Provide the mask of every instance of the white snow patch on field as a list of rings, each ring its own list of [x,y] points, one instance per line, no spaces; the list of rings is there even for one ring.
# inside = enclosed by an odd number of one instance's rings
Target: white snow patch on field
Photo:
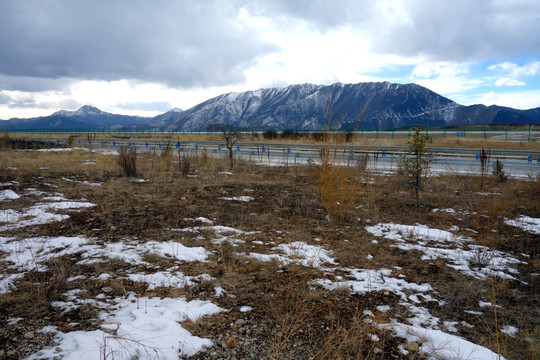
[[[391,240],[402,241],[409,239],[433,241],[442,243],[446,242],[453,243],[461,243],[465,241],[472,241],[472,239],[460,236],[457,236],[448,231],[430,228],[424,225],[403,225],[391,223],[380,223],[373,226],[366,226],[366,230],[376,236],[381,236]]]
[[[281,244],[273,248],[273,250],[279,250],[286,255],[274,254],[269,254],[249,253],[247,256],[263,261],[269,261],[276,260],[283,264],[294,262],[307,267],[311,266],[319,268],[324,264],[330,264],[335,265],[336,261],[332,256],[332,252],[324,249],[320,246],[312,245],[306,244],[308,243],[297,241],[299,242],[293,242],[289,244]]]
[[[416,342],[421,343],[419,350],[420,354],[424,355],[429,359],[438,359],[459,360],[463,359],[494,360],[505,360],[505,358],[484,347],[472,343],[460,337],[446,333],[442,331],[434,329],[428,329],[421,327],[402,324],[394,321],[393,323],[385,326],[393,330],[397,336],[407,339],[407,342]],[[407,355],[408,351],[402,348],[402,352]]]
[[[100,315],[103,322],[102,328],[109,331],[98,330],[92,331],[76,331],[67,333],[57,332],[56,337],[60,351],[55,348],[43,349],[27,359],[35,359],[61,357],[65,360],[76,360],[80,359],[95,360],[101,359],[104,347],[108,355],[114,354],[115,358],[129,359],[134,358],[141,359],[175,359],[181,356],[190,356],[213,344],[211,340],[194,336],[188,331],[182,328],[179,323],[189,319],[195,322],[202,317],[218,313],[225,310],[208,301],[194,300],[188,302],[183,298],[174,299],[170,298],[147,298],[137,299],[132,295],[127,298],[118,298],[114,300],[117,304],[110,313],[104,312]]]
[[[504,219],[504,223],[508,225],[520,228],[524,231],[529,232],[535,234],[540,234],[540,218],[534,218],[522,215],[518,218],[513,220],[509,219]]]
[[[4,190],[0,191],[0,201],[11,200],[19,199],[20,197],[18,194],[11,190]]]
[[[21,212],[10,209],[2,210],[0,212],[0,223],[7,223],[11,225],[0,226],[0,232],[36,225],[45,224],[57,221],[61,221],[70,217],[64,214],[55,214],[50,211],[57,210],[65,210],[83,208],[87,208],[95,206],[94,204],[88,202],[66,201],[60,201],[62,202],[44,203],[39,203]]]
[[[104,184],[100,182],[95,182],[83,181],[71,179],[66,178],[62,178],[63,181],[73,183],[85,185],[92,186],[101,186]]]
[[[133,282],[143,282],[148,284],[147,292],[160,287],[168,287],[181,288],[194,285],[199,283],[202,281],[208,281],[213,279],[209,274],[203,274],[195,276],[187,276],[180,272],[174,273],[170,271],[159,271],[149,274],[130,274],[126,277]]]
[[[145,253],[152,253],[164,257],[174,258],[175,260],[185,262],[206,260],[208,253],[203,247],[186,247],[181,244],[172,241],[166,242],[149,241],[145,243],[126,244],[122,243],[108,243],[104,245],[94,244],[89,244],[89,240],[83,237],[30,238],[22,240],[0,237],[0,250],[7,254],[1,259],[11,264],[8,268],[18,272],[0,280],[0,292],[5,292],[14,288],[13,281],[23,276],[25,272],[33,270],[46,271],[47,267],[41,263],[55,257],[80,253],[83,259],[77,264],[87,264],[99,262],[109,259],[119,259],[127,263],[135,265],[150,265],[143,261],[141,255]],[[185,277],[180,274],[170,278],[168,283],[181,284],[191,284],[195,277]],[[157,275],[149,284],[155,286],[164,286],[168,281]]]
[[[333,290],[345,287],[351,289],[352,293],[365,294],[369,292],[386,291],[392,292],[401,297],[406,302],[409,298],[405,292],[408,291],[414,291],[420,293],[424,293],[433,290],[430,284],[422,284],[410,283],[402,279],[390,277],[392,270],[386,269],[373,270],[355,269],[342,269],[350,271],[348,277],[353,280],[337,281],[332,281],[328,279],[319,279],[314,281],[315,284],[318,284],[329,290]],[[417,299],[413,297],[414,301]]]
[[[427,260],[444,259],[448,261],[447,265],[467,275],[480,279],[485,279],[492,276],[508,279],[517,280],[513,275],[518,274],[517,270],[510,266],[523,262],[503,252],[476,245],[469,245],[468,250],[462,249],[463,243],[472,241],[471,238],[456,236],[447,231],[429,228],[423,225],[412,226],[389,223],[383,223],[372,226],[366,226],[366,230],[376,236],[380,236],[399,242],[395,246],[402,250],[416,250],[423,253],[421,260]],[[426,241],[431,241],[430,247]]]
[[[219,199],[223,200],[232,201],[250,202],[250,201],[254,200],[254,198],[249,196],[236,196],[232,197],[220,197]]]
[[[519,331],[519,329],[513,326],[507,325],[502,327],[501,332],[507,335],[514,337]]]

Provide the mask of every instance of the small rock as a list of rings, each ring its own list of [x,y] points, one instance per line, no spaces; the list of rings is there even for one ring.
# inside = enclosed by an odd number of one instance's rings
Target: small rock
[[[380,354],[384,352],[379,348],[375,347],[373,351],[375,355],[376,354]]]
[[[235,338],[231,337],[229,337],[226,342],[227,346],[231,349],[236,346],[236,342]]]
[[[16,352],[15,350],[9,350],[11,351],[7,351],[6,355],[9,356],[13,356],[17,353]]]
[[[4,350],[0,350],[0,357],[3,356],[4,356],[5,352]]]
[[[473,327],[475,326],[467,323],[468,322],[462,321],[461,323],[462,327],[463,326],[469,329],[475,328]]]
[[[417,342],[410,342],[412,343],[408,343],[405,345],[405,349],[411,352],[416,353],[418,352],[419,348],[419,346]]]
[[[26,339],[30,339],[34,338],[35,335],[33,331],[28,331],[30,332],[26,332],[24,335],[25,340]]]
[[[113,291],[114,289],[111,287],[103,287],[101,290],[105,293],[109,293]]]
[[[62,348],[58,347],[57,346],[54,350],[56,351],[54,352],[61,352],[64,350]]]
[[[237,319],[235,322],[236,325],[239,326],[243,326],[247,324],[247,321],[243,319]]]

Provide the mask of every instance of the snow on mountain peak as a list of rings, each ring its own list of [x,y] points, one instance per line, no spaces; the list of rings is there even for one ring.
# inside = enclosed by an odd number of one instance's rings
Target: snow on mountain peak
[[[90,105],[85,105],[83,106],[74,112],[74,115],[95,115],[100,114],[103,112],[97,108]]]

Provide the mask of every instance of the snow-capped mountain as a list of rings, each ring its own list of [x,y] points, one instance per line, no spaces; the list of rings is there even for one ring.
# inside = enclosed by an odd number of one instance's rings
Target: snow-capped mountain
[[[85,105],[75,111],[60,110],[49,116],[26,119],[11,119],[0,124],[0,128],[10,129],[33,130],[44,130],[48,129],[61,130],[89,130],[101,128],[115,128],[145,124],[149,122],[151,118],[133,116],[121,115],[104,112],[97,108],[89,105]]]
[[[94,107],[87,105],[75,111],[59,111],[49,116],[29,119],[13,119],[0,123],[0,129],[59,129],[86,130],[104,128],[151,128],[193,130],[206,130],[211,124],[224,123],[246,127],[253,130],[273,129],[277,130],[292,129],[304,130],[335,129],[393,129],[416,125],[431,126],[503,123],[540,124],[540,109],[520,110],[505,107],[480,105],[464,106],[416,84],[394,84],[387,82],[372,83],[317,85],[309,84],[293,85],[283,88],[271,88],[245,92],[224,94],[208,100],[185,111],[176,108],[153,118],[119,115],[104,112]]]
[[[421,86],[414,84],[393,84],[386,82],[374,83],[344,84],[338,83],[327,86],[307,84],[289,86],[285,88],[273,88],[237,93],[224,94],[208,100],[192,108],[163,120],[150,123],[151,127],[190,130],[202,130],[215,123],[225,123],[254,129],[299,129],[304,130],[329,129],[394,129],[418,124],[434,126],[503,122],[514,123],[540,123],[539,109],[523,111],[494,106],[488,107],[482,105],[462,106]]]

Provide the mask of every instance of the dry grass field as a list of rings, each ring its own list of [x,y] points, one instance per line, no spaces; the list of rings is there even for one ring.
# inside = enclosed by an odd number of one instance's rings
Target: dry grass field
[[[269,167],[239,160],[230,171],[227,160],[194,153],[167,152],[135,154],[136,176],[126,176],[116,153],[65,149],[54,151],[2,149],[0,156],[0,359],[156,359],[160,358],[229,359],[536,359],[540,357],[540,178],[498,180],[493,176],[447,174],[429,178],[420,196],[422,207],[416,208],[414,193],[399,175],[369,171],[358,163],[346,168],[328,166],[316,159],[309,165]]]

